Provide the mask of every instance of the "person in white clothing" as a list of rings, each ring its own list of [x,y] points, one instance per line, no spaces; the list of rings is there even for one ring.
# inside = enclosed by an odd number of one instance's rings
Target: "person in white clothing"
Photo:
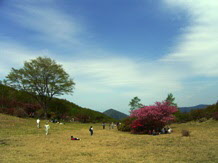
[[[169,134],[172,133],[172,129],[170,128],[168,128],[168,132]]]
[[[40,119],[38,118],[36,122],[37,122],[37,128],[40,128]]]
[[[112,121],[111,126],[112,130],[114,127],[114,123]]]
[[[48,135],[50,127],[51,126],[47,123],[45,126],[45,130],[47,136]]]

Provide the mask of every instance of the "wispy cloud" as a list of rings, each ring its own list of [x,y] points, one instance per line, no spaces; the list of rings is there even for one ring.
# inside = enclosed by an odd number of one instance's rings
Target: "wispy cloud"
[[[94,87],[102,90],[107,89],[119,90],[120,89],[123,95],[135,96],[131,93],[137,91],[139,92],[144,92],[152,94],[152,93],[157,93],[161,91],[165,92],[171,90],[181,90],[180,76],[175,74],[174,70],[169,67],[158,62],[138,62],[134,60],[129,58],[113,57],[112,56],[104,59],[90,59],[85,61],[83,60],[79,60],[72,62],[62,62],[66,70],[75,76],[75,79],[82,79],[87,81],[87,84],[91,82]]]
[[[62,44],[72,44],[76,45],[81,43],[80,42],[79,35],[80,35],[82,30],[84,30],[83,27],[75,17],[69,16],[63,12],[56,6],[48,0],[44,3],[40,0],[37,4],[36,1],[30,1],[24,0],[12,5],[14,9],[14,13],[8,13],[8,14],[12,21],[13,21],[25,28],[32,33],[32,37],[35,37],[35,39],[40,39],[41,41],[52,42]]]
[[[182,8],[189,13],[190,17],[190,25],[183,29],[183,34],[179,37],[178,41],[170,54],[169,54],[162,60],[176,62],[177,64],[181,64],[181,66],[189,66],[190,68],[189,72],[196,75],[203,76],[217,77],[218,75],[218,20],[218,1],[214,0],[206,1],[201,1],[195,2],[197,1],[167,0],[164,1],[173,9],[177,9]]]
[[[1,60],[0,69],[0,78],[4,78],[9,72],[12,67],[14,68],[18,68],[23,66],[24,61],[29,61],[27,60],[33,59],[39,56],[39,54],[42,56],[49,56],[50,54],[45,50],[40,50],[37,51],[30,48],[28,48],[23,45],[16,42],[14,42],[10,40],[9,41],[3,40],[5,41],[0,41],[0,62]]]
[[[218,10],[217,12],[218,4],[217,0],[203,1],[197,1],[169,0],[163,0],[167,6],[175,12],[181,7],[189,16],[189,25],[183,29],[182,33],[175,42],[175,46],[171,49],[171,53],[165,55],[158,60],[149,60],[141,61],[136,57],[120,57],[125,55],[111,53],[109,50],[105,50],[95,45],[97,49],[82,49],[79,54],[84,54],[83,57],[66,53],[66,56],[60,57],[54,49],[39,50],[32,45],[27,45],[13,41],[10,38],[4,41],[0,42],[0,62],[0,77],[3,78],[9,71],[12,66],[16,68],[21,67],[24,61],[35,58],[39,56],[48,56],[62,64],[64,68],[76,82],[76,89],[73,97],[73,101],[79,104],[96,109],[108,109],[110,106],[115,108],[120,107],[120,110],[127,109],[129,100],[135,96],[139,96],[144,104],[148,105],[166,98],[167,93],[175,93],[176,99],[179,105],[185,105],[197,102],[196,98],[204,98],[199,95],[202,91],[206,92],[207,89],[212,90],[215,86],[218,76],[218,21]],[[29,31],[29,36],[39,40],[43,43],[53,43],[54,47],[58,47],[61,44],[66,44],[66,48],[71,50],[73,45],[78,45],[85,46],[79,37],[80,34],[84,34],[84,26],[75,18],[68,15],[55,7],[33,5],[31,0],[26,0],[13,5],[16,12],[9,14],[10,19]],[[214,91],[210,96],[208,91],[207,99],[218,94]],[[47,0],[48,4],[53,0]],[[61,51],[66,49],[58,48]]]

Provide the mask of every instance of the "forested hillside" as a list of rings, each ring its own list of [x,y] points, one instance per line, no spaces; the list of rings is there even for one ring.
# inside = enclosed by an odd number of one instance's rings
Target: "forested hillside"
[[[175,113],[176,118],[177,122],[186,122],[194,120],[194,121],[198,121],[202,122],[208,119],[212,118],[216,120],[218,120],[218,101],[216,104],[210,105],[205,108],[198,109],[192,110],[191,110],[188,112],[184,112],[179,109],[179,111]]]
[[[41,118],[43,117],[43,113],[42,109],[38,103],[36,99],[35,99],[27,93],[22,91],[15,90],[15,89],[2,84],[0,84],[0,113],[8,114],[20,117],[29,117],[36,118],[40,117]],[[51,119],[56,119],[60,120],[61,119],[67,121],[79,121],[84,123],[91,122],[100,122],[104,121],[106,122],[110,121],[114,121],[114,119],[105,115],[102,113],[92,110],[88,108],[84,108],[72,102],[70,102],[64,99],[53,98],[49,103],[48,118]]]
[[[182,112],[190,112],[191,110],[195,110],[207,108],[209,105],[203,104],[199,104],[199,105],[187,107],[179,107],[179,110]]]

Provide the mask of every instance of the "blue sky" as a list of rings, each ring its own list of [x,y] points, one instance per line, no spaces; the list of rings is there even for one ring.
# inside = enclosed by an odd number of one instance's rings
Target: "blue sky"
[[[155,1],[151,0],[79,0],[21,0],[0,0],[0,79],[4,79],[12,67],[19,68],[23,66],[23,62],[41,56],[45,56],[50,57],[60,63],[66,71],[74,80],[76,84],[73,96],[66,95],[62,97],[81,106],[93,109],[101,112],[111,108],[127,113],[130,110],[128,104],[133,97],[138,96],[144,105],[150,105],[157,101],[161,101],[165,99],[169,93],[173,93],[179,106],[190,106],[200,104],[214,104],[218,99],[218,11],[218,1],[214,0],[206,1],[188,0],[190,1],[178,0],[159,0]]]

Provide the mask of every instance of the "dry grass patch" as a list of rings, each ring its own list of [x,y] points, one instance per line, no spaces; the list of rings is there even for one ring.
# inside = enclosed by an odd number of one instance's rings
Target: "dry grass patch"
[[[50,134],[46,136],[43,128],[37,129],[36,126],[36,121],[32,119],[21,119],[9,116],[0,115],[0,140],[3,144],[0,143],[0,162],[29,162],[70,162],[100,162],[109,163],[113,162],[118,163],[123,162],[127,163],[142,162],[218,162],[217,151],[218,153],[218,142],[217,138],[218,132],[218,122],[214,121],[210,121],[199,123],[175,124],[171,126],[175,131],[171,134],[166,134],[157,136],[143,135],[134,135],[124,132],[120,132],[115,129],[111,130],[107,129],[103,130],[101,124],[64,124],[66,125],[51,124]],[[190,137],[182,137],[181,134],[182,129],[188,130],[192,133]],[[94,135],[90,137],[88,129],[92,125],[94,129]],[[80,137],[82,141],[74,141],[70,140],[70,136]],[[6,123],[8,127],[4,127]]]

